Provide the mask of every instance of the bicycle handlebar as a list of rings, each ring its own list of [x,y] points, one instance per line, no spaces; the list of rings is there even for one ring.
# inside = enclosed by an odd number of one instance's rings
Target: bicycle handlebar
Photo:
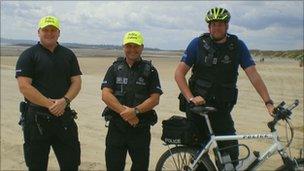
[[[283,120],[290,119],[290,117],[292,113],[291,111],[296,107],[299,105],[299,100],[297,99],[289,106],[284,108],[284,107],[286,103],[283,100],[274,110],[274,115],[275,115],[273,120],[267,123],[268,127],[271,129],[271,133],[272,132],[276,131],[274,127],[279,120]],[[207,106],[195,106],[193,102],[190,102],[190,111],[192,112],[200,115],[215,112],[217,111],[217,109],[213,107]]]
[[[274,112],[275,116],[273,120],[267,123],[268,127],[272,130],[270,131],[273,132],[275,131],[275,129],[274,127],[279,120],[283,120],[290,119],[291,114],[292,114],[291,110],[292,110],[299,105],[299,100],[296,99],[291,105],[285,108],[284,107],[286,103],[283,100],[276,108],[275,106]]]

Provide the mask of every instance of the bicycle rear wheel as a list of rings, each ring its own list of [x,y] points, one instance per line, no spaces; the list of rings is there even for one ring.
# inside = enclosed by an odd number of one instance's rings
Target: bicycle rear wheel
[[[179,171],[187,170],[189,166],[194,159],[198,150],[194,148],[189,147],[179,146],[180,147],[175,147],[166,151],[160,158],[157,163],[156,167],[156,171],[174,170]],[[197,170],[207,170],[209,171],[216,170],[214,165],[208,155],[203,155],[197,168]]]

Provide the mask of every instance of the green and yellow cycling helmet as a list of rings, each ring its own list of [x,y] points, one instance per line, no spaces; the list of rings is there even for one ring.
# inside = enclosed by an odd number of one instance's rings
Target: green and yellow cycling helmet
[[[215,7],[213,8],[208,11],[206,16],[205,19],[206,22],[209,23],[213,21],[223,21],[228,23],[230,20],[231,15],[230,14],[226,9],[218,7]]]

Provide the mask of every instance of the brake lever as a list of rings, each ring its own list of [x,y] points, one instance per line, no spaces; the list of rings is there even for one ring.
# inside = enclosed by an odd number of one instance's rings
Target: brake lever
[[[285,108],[290,111],[292,110],[299,105],[299,101],[300,100],[296,99],[293,104],[292,103],[289,107]]]

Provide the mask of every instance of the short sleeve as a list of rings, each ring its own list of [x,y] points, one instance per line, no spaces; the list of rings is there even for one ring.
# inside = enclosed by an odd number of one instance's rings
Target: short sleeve
[[[189,66],[190,67],[192,67],[195,63],[197,56],[197,52],[199,40],[198,36],[197,38],[195,38],[190,42],[185,51],[181,59],[181,62],[183,62]]]
[[[34,67],[33,54],[30,49],[27,49],[20,55],[17,61],[15,71],[15,78],[16,78],[20,76],[24,76],[26,77],[33,78],[34,74]]]
[[[159,77],[157,70],[153,67],[153,69],[151,73],[150,80],[149,90],[150,94],[157,93],[161,95],[162,93],[163,95],[163,91],[162,91],[160,82]]]
[[[243,69],[247,69],[246,68],[251,66],[254,65],[255,65],[255,63],[251,56],[251,55],[247,47],[243,41],[239,40],[239,48],[240,60],[240,64]]]
[[[101,84],[101,89],[105,88],[103,87],[111,88],[113,91],[115,87],[115,80],[114,67],[112,64],[107,71],[105,76]]]
[[[71,76],[83,75],[82,74],[82,72],[81,72],[77,58],[73,52],[71,50],[71,71],[70,69]]]

